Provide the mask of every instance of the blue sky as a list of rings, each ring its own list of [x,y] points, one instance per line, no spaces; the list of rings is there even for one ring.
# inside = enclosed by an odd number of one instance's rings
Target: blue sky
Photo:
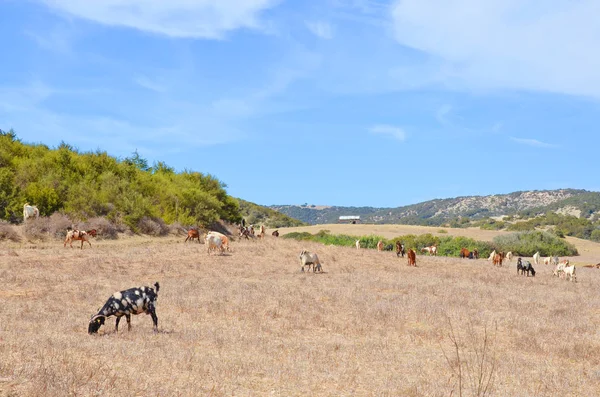
[[[62,140],[84,151],[100,149],[122,159],[136,151],[150,162],[163,161],[180,171],[186,169],[212,174],[224,182],[230,194],[259,204],[303,204],[394,207],[437,198],[562,188],[600,189],[598,161],[600,113],[600,2],[593,0],[532,1],[512,0],[321,0],[317,1],[255,0],[0,0],[0,129],[14,129],[22,140],[56,147]]]

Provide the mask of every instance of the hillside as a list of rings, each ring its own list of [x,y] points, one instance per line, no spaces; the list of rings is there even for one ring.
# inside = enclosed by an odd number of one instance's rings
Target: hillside
[[[305,223],[268,207],[261,206],[238,198],[240,205],[240,211],[247,224],[264,225],[269,228],[293,227],[306,225]]]
[[[390,208],[322,206],[272,206],[272,208],[312,225],[332,223],[337,223],[340,215],[360,215],[362,223],[377,224],[397,224],[427,226],[462,227],[478,227],[482,229],[518,231],[547,230],[561,237],[571,236],[600,242],[600,193],[573,189],[561,189],[558,190],[514,192],[509,194],[482,196],[468,196],[445,199],[437,199],[402,207]]]
[[[175,172],[173,168],[161,162],[151,165],[136,152],[130,157],[122,159],[113,157],[102,151],[81,152],[64,142],[54,149],[42,144],[30,144],[22,142],[13,131],[5,132],[0,131],[0,219],[14,223],[23,222],[23,204],[28,203],[38,206],[41,217],[49,217],[57,213],[69,216],[72,221],[82,221],[100,216],[115,224],[124,225],[139,232],[148,221],[171,224],[176,223],[183,225],[207,225],[219,221],[238,222],[241,218],[238,201],[227,194],[224,184],[213,176],[194,171]]]
[[[557,211],[564,207],[580,209],[582,213],[590,216],[600,210],[600,193],[590,192],[584,190],[568,189],[558,190],[514,192],[515,193],[484,196],[467,196],[444,199],[435,199],[420,203],[394,208],[354,207],[345,207],[335,206],[314,208],[310,206],[276,205],[271,208],[310,224],[336,223],[340,215],[360,215],[362,222],[382,224],[405,224],[438,226],[460,222],[463,217],[472,220],[521,214],[531,216],[551,210]]]

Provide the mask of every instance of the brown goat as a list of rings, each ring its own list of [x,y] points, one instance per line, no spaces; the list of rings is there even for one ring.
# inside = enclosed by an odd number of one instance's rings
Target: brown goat
[[[184,242],[184,243],[188,241],[189,240],[197,239],[199,244],[200,242],[200,234],[198,230],[196,229],[190,229],[187,234],[187,236]]]
[[[64,244],[64,247],[66,247],[66,244],[69,243],[72,249],[72,240],[81,241],[81,249],[83,248],[84,242],[88,242],[89,245],[92,246],[89,240],[89,236],[96,237],[97,233],[96,229],[92,229],[88,231],[81,231],[74,229],[70,229],[72,230],[68,230]]]

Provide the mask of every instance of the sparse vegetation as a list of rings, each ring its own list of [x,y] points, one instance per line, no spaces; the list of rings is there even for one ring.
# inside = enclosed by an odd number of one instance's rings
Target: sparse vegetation
[[[0,221],[0,241],[5,240],[9,240],[15,242],[19,242],[20,240],[20,236],[12,226],[6,222],[4,222]]]
[[[600,270],[579,268],[578,283],[567,283],[552,277],[552,267],[538,266],[536,278],[517,276],[513,265],[495,269],[488,261],[419,256],[416,268],[406,266],[406,260],[389,253],[267,237],[264,241],[233,241],[231,254],[207,256],[202,244],[183,244],[181,237],[133,237],[117,240],[97,240],[92,249],[72,250],[52,241],[24,245],[3,240],[0,252],[0,318],[11,321],[0,321],[0,394],[8,396],[103,396],[126,395],[287,396],[461,396],[597,396],[599,375],[593,370],[600,362],[597,326]],[[110,319],[95,337],[87,334],[88,320],[113,292],[158,281],[161,285],[157,308],[159,333],[155,334],[149,316],[133,316],[131,332],[121,322],[120,333],[114,333],[114,320]],[[298,255],[303,248],[316,252],[323,263],[324,274],[301,273]]]

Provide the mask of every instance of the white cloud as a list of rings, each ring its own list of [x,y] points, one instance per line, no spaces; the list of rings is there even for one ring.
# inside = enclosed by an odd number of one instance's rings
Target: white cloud
[[[445,64],[446,72],[443,76],[446,84],[486,89],[523,89],[600,97],[600,56],[596,50],[600,45],[600,26],[597,22],[600,12],[600,2],[593,0],[539,2],[531,0],[428,0],[397,0],[393,6],[391,12],[396,40],[404,45],[427,53]]]
[[[556,145],[548,143],[543,142],[535,139],[520,138],[510,137],[510,139],[521,144],[537,147],[547,148],[551,148],[556,147]]]
[[[140,86],[149,90],[161,93],[166,92],[167,88],[162,84],[143,75],[138,75],[134,77],[134,82]]]
[[[72,49],[73,34],[67,29],[62,27],[55,27],[48,30],[38,32],[31,30],[26,30],[24,33],[38,44],[38,46],[46,50],[60,53],[64,55],[69,54]]]
[[[452,124],[447,117],[451,111],[452,110],[452,106],[448,104],[443,104],[436,112],[436,118],[440,124],[444,126],[448,126]]]
[[[261,12],[276,5],[280,0],[130,0],[40,0],[51,7],[71,15],[108,25],[123,26],[174,37],[215,38],[222,38],[226,32],[241,28],[260,28],[260,23],[258,17]]]
[[[104,149],[115,155],[127,155],[137,148],[146,155],[154,151],[179,150],[183,141],[187,148],[214,145],[240,140],[245,136],[238,126],[239,119],[229,113],[225,114],[217,112],[210,106],[202,106],[191,99],[187,101],[176,101],[158,95],[145,106],[138,109],[132,108],[126,112],[110,111],[100,111],[93,114],[77,114],[56,111],[47,107],[46,103],[58,97],[76,98],[83,103],[90,99],[85,96],[109,98],[115,96],[114,92],[93,89],[67,90],[51,87],[38,80],[26,86],[4,87],[0,85],[0,119],[3,123],[2,130],[14,128],[21,139],[35,142],[42,141],[48,145],[52,145],[64,140],[83,150],[93,150],[100,142]]]
[[[315,35],[320,38],[329,40],[333,38],[333,30],[330,24],[325,22],[317,21],[315,22],[306,22],[307,28]]]
[[[406,133],[402,128],[394,126],[388,125],[375,125],[369,128],[369,132],[373,134],[384,135],[388,135],[399,141],[404,141],[406,138]]]

